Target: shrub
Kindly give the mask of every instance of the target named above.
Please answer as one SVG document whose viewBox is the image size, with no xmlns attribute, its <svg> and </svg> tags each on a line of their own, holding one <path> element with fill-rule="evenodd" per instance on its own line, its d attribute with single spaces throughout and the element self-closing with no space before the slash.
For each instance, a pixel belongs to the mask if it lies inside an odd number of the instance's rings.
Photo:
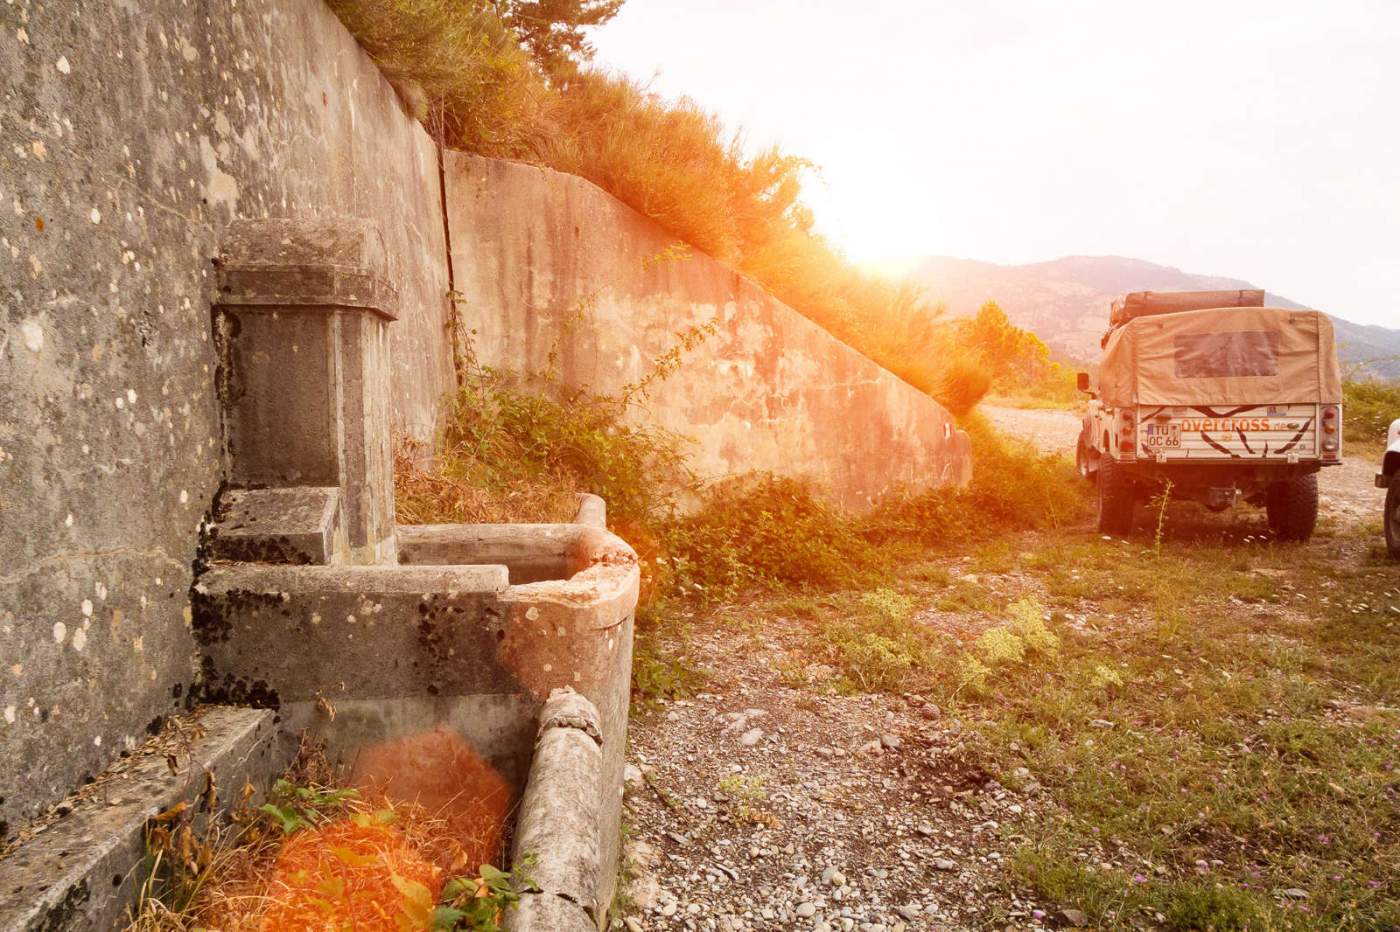
<svg viewBox="0 0 1400 932">
<path fill-rule="evenodd" d="M 501 22 L 490 3 L 455 0 L 328 0 L 332 9 L 369 54 L 421 121 L 450 144 L 486 155 L 518 158 L 534 150 L 545 135 L 552 94 L 511 31 Z"/>
<path fill-rule="evenodd" d="M 472 370 L 456 398 L 436 455 L 428 463 L 413 444 L 403 444 L 396 459 L 397 512 L 400 522 L 557 521 L 572 519 L 578 491 L 591 491 L 606 498 L 612 519 L 621 525 L 643 527 L 655 523 L 675 498 L 695 486 L 686 466 L 682 439 L 666 431 L 624 421 L 625 406 L 616 400 L 575 391 L 557 391 L 555 397 L 538 392 L 550 388 L 546 383 L 529 386 L 531 380 L 492 370 Z"/>
<path fill-rule="evenodd" d="M 1023 444 L 1002 438 L 978 416 L 963 420 L 972 438 L 975 467 L 972 480 L 965 489 L 942 487 L 914 494 L 892 493 L 882 500 L 863 523 L 862 533 L 874 543 L 906 542 L 934 546 L 947 546 L 987 538 L 1005 529 L 1058 527 L 1082 517 L 1089 502 L 1082 482 L 1062 456 L 1040 453 Z"/>
<path fill-rule="evenodd" d="M 1026 644 L 1017 634 L 1005 627 L 994 627 L 984 632 L 973 644 L 988 666 L 994 669 L 999 666 L 1019 663 L 1025 658 Z"/>
<path fill-rule="evenodd" d="M 960 418 L 970 413 L 991 388 L 992 378 L 988 369 L 975 358 L 954 356 L 938 371 L 928 392 L 932 395 L 951 413 Z"/>
<path fill-rule="evenodd" d="M 1345 442 L 1384 443 L 1390 423 L 1400 416 L 1400 382 L 1364 381 L 1346 381 L 1344 385 L 1343 413 Z"/>
<path fill-rule="evenodd" d="M 858 532 L 853 519 L 817 494 L 810 485 L 800 480 L 763 473 L 752 473 L 721 481 L 705 491 L 698 508 L 688 514 L 674 513 L 656 530 L 680 590 L 698 585 L 708 597 L 723 597 L 750 586 L 782 588 L 854 586 L 873 577 L 886 563 L 886 558 Z"/>
<path fill-rule="evenodd" d="M 1059 648 L 1059 637 L 1049 630 L 1043 619 L 1044 608 L 1035 598 L 1026 598 L 1013 603 L 1008 609 L 1011 619 L 1011 628 L 1024 643 L 1028 650 L 1045 655 L 1053 655 Z"/>
<path fill-rule="evenodd" d="M 930 648 L 917 628 L 909 623 L 915 603 L 909 597 L 887 588 L 881 588 L 853 597 L 841 597 L 841 602 L 850 608 L 839 619 L 819 626 L 816 636 L 817 645 L 831 664 L 842 672 L 841 687 L 846 691 L 871 691 L 900 692 L 909 689 L 908 679 L 914 670 L 927 664 Z"/>
</svg>

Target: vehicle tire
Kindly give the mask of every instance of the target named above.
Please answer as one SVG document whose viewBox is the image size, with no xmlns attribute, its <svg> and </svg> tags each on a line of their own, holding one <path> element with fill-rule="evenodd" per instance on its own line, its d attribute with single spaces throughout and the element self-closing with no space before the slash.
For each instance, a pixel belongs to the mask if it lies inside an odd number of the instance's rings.
<svg viewBox="0 0 1400 932">
<path fill-rule="evenodd" d="M 1391 479 L 1385 502 L 1385 536 L 1387 548 L 1390 556 L 1395 559 L 1400 559 L 1400 476 Z"/>
<path fill-rule="evenodd" d="M 1085 481 L 1092 482 L 1096 479 L 1097 468 L 1092 457 L 1092 453 L 1088 448 L 1082 435 L 1076 446 L 1076 465 L 1078 473 Z"/>
<path fill-rule="evenodd" d="M 1126 468 L 1109 456 L 1103 456 L 1099 462 L 1097 472 L 1098 504 L 1097 529 L 1100 533 L 1121 536 L 1129 535 L 1133 529 L 1135 508 L 1135 489 Z"/>
<path fill-rule="evenodd" d="M 1266 509 L 1270 526 L 1279 541 L 1306 542 L 1312 536 L 1316 523 L 1318 511 L 1318 495 L 1317 478 L 1316 473 L 1274 484 L 1269 488 Z"/>
</svg>

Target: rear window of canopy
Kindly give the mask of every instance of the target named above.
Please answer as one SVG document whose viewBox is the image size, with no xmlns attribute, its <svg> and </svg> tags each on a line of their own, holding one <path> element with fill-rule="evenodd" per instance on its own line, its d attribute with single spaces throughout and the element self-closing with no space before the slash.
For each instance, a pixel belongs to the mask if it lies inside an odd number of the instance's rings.
<svg viewBox="0 0 1400 932">
<path fill-rule="evenodd" d="M 1252 330 L 1227 332 L 1178 334 L 1174 340 L 1175 373 L 1178 378 L 1227 378 L 1277 376 L 1280 342 L 1280 332 L 1271 330 Z"/>
</svg>

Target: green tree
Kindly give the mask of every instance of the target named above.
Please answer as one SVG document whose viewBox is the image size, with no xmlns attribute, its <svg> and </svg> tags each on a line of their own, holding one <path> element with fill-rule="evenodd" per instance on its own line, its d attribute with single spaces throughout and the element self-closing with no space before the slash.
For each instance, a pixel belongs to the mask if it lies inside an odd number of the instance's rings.
<svg viewBox="0 0 1400 932">
<path fill-rule="evenodd" d="M 1052 367 L 1047 346 L 1032 332 L 1015 326 L 995 301 L 987 301 L 974 317 L 960 323 L 962 343 L 980 355 L 998 388 L 1025 388 L 1034 386 L 1046 378 Z"/>
<path fill-rule="evenodd" d="M 579 63 L 590 60 L 594 50 L 585 33 L 585 28 L 600 26 L 615 17 L 622 7 L 624 0 L 489 0 L 502 22 L 514 32 L 535 61 L 547 74 L 568 76 L 575 72 Z"/>
</svg>

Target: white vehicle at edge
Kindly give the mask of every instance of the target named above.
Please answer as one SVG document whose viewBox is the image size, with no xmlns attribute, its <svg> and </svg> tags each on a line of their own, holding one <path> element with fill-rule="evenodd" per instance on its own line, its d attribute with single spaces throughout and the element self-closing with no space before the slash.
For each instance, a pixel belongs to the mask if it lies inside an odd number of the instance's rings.
<svg viewBox="0 0 1400 932">
<path fill-rule="evenodd" d="M 1396 419 L 1390 425 L 1387 437 L 1387 448 L 1382 459 L 1381 472 L 1376 475 L 1376 486 L 1387 491 L 1384 507 L 1384 529 L 1388 552 L 1392 558 L 1400 559 L 1400 419 Z"/>
</svg>

